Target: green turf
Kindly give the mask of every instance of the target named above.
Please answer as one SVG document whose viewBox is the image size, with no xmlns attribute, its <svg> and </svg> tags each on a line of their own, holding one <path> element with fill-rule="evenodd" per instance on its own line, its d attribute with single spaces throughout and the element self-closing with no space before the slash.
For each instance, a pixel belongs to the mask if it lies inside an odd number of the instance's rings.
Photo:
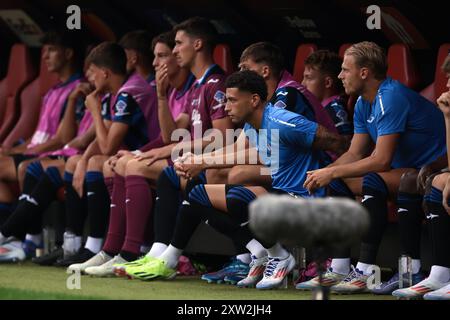
<svg viewBox="0 0 450 320">
<path fill-rule="evenodd" d="M 197 277 L 179 277 L 173 280 L 145 282 L 137 280 L 129 280 L 122 278 L 94 278 L 87 276 L 81 276 L 81 289 L 68 290 L 66 284 L 67 280 L 70 275 L 66 274 L 64 269 L 52 267 L 40 267 L 28 262 L 20 265 L 8 264 L 0 264 L 0 299 L 128 299 L 195 300 L 199 299 L 214 300 L 229 300 L 233 299 L 244 300 L 263 300 L 267 299 L 280 300 L 310 300 L 311 293 L 295 290 L 291 284 L 288 289 L 263 291 L 254 289 L 242 289 L 228 285 L 208 284 Z M 358 300 L 395 299 L 391 296 L 378 296 L 367 294 L 359 295 L 332 295 L 331 299 Z"/>
</svg>

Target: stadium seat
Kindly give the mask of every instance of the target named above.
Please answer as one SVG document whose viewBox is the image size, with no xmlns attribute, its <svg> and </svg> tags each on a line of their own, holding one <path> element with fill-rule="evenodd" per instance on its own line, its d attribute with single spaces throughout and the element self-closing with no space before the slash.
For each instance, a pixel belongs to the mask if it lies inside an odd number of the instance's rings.
<svg viewBox="0 0 450 320">
<path fill-rule="evenodd" d="M 14 128 L 3 142 L 3 146 L 10 148 L 20 139 L 27 140 L 33 133 L 38 121 L 42 99 L 48 90 L 58 82 L 58 78 L 55 74 L 48 72 L 45 62 L 42 59 L 42 53 L 41 58 L 39 76 L 27 86 L 23 90 L 20 95 L 20 116 Z"/>
<path fill-rule="evenodd" d="M 446 75 L 442 72 L 441 67 L 445 59 L 450 53 L 450 43 L 445 43 L 440 46 L 437 57 L 435 71 L 435 75 L 433 83 L 432 83 L 420 92 L 422 95 L 434 103 L 442 92 L 447 91 L 446 85 L 447 81 Z"/>
<path fill-rule="evenodd" d="M 404 44 L 394 44 L 389 47 L 387 55 L 388 69 L 387 74 L 394 79 L 402 83 L 406 86 L 413 89 L 416 88 L 419 82 L 418 72 L 413 60 L 410 49 Z"/>
<path fill-rule="evenodd" d="M 303 79 L 304 67 L 304 62 L 307 57 L 312 53 L 317 50 L 317 46 L 314 44 L 302 44 L 297 47 L 293 70 L 293 76 L 295 80 L 301 83 Z"/>
<path fill-rule="evenodd" d="M 6 77 L 2 81 L 0 87 L 3 87 L 5 100 L 0 101 L 0 119 L 1 123 L 0 130 L 0 142 L 3 142 L 13 127 L 19 115 L 19 97 L 21 90 L 35 77 L 35 69 L 32 64 L 31 57 L 29 50 L 24 44 L 14 44 L 11 50 L 10 55 L 8 69 Z"/>
<path fill-rule="evenodd" d="M 344 56 L 345 51 L 353 44 L 351 43 L 345 43 L 340 46 L 339 51 L 338 53 L 341 58 L 345 57 Z"/>
<path fill-rule="evenodd" d="M 220 66 L 226 73 L 226 74 L 230 74 L 236 71 L 235 67 L 232 62 L 230 47 L 226 44 L 217 44 L 214 50 L 213 54 L 214 62 Z"/>
</svg>

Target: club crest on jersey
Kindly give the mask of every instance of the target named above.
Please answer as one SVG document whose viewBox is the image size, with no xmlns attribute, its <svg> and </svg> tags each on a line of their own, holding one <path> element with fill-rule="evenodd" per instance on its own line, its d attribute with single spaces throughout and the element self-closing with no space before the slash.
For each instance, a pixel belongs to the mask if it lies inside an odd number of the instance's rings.
<svg viewBox="0 0 450 320">
<path fill-rule="evenodd" d="M 225 93 L 222 91 L 219 90 L 215 93 L 214 98 L 218 103 L 223 104 L 225 103 L 226 97 Z"/>
<path fill-rule="evenodd" d="M 286 103 L 285 103 L 282 101 L 277 101 L 274 105 L 274 107 L 285 109 L 287 107 Z"/>
<path fill-rule="evenodd" d="M 341 110 L 337 112 L 336 115 L 341 121 L 346 122 L 348 118 L 347 118 L 348 116 L 346 111 L 342 110 Z"/>
</svg>

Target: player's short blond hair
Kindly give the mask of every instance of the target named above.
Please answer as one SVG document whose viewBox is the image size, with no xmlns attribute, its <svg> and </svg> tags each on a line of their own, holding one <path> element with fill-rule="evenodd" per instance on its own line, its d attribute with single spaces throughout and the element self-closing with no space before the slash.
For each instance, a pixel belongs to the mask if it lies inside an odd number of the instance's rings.
<svg viewBox="0 0 450 320">
<path fill-rule="evenodd" d="M 384 49 L 375 43 L 373 42 L 366 41 L 354 44 L 345 51 L 345 55 L 350 55 L 355 58 L 355 62 L 360 68 L 365 67 L 369 69 L 377 80 L 383 80 L 386 76 L 388 66 L 386 56 Z"/>
</svg>

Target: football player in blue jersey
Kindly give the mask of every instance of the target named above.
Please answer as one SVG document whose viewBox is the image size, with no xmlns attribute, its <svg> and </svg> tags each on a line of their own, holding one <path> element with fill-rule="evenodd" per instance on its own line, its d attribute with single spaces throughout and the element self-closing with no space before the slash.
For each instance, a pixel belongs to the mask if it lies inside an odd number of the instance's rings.
<svg viewBox="0 0 450 320">
<path fill-rule="evenodd" d="M 143 267 L 136 269 L 131 267 L 126 270 L 129 275 L 145 280 L 157 278 L 173 278 L 176 274 L 176 267 L 178 259 L 196 228 L 203 221 L 207 221 L 220 231 L 247 248 L 252 254 L 251 266 L 247 277 L 237 283 L 241 286 L 255 285 L 261 289 L 277 288 L 284 282 L 288 273 L 294 268 L 295 262 L 294 257 L 279 244 L 267 243 L 262 244 L 255 239 L 248 227 L 248 204 L 259 196 L 271 192 L 290 194 L 295 197 L 310 197 L 303 185 L 308 170 L 322 167 L 322 154 L 316 146 L 326 149 L 335 149 L 341 142 L 337 135 L 318 136 L 317 132 L 323 129 L 320 125 L 307 119 L 303 116 L 266 103 L 267 95 L 267 87 L 264 79 L 255 72 L 246 70 L 235 73 L 228 78 L 226 83 L 227 111 L 234 124 L 245 124 L 244 129 L 245 135 L 240 137 L 248 140 L 258 151 L 261 162 L 270 168 L 269 173 L 272 178 L 272 187 L 268 190 L 260 186 L 224 185 L 199 184 L 190 191 L 188 200 L 183 202 L 179 215 L 171 243 L 164 252 Z M 189 179 L 209 168 L 222 168 L 231 167 L 238 163 L 249 163 L 259 157 L 250 150 L 242 148 L 227 152 L 218 152 L 196 156 L 186 155 L 175 166 L 179 175 Z M 317 189 L 314 196 L 323 196 L 325 190 Z M 245 146 L 245 142 L 237 145 Z"/>
<path fill-rule="evenodd" d="M 450 192 L 450 174 L 447 172 L 436 175 L 432 180 L 430 191 L 427 187 L 425 198 L 426 218 L 429 225 L 432 252 L 431 269 L 429 277 L 407 288 L 395 290 L 392 295 L 403 298 L 418 298 L 422 297 L 427 300 L 450 300 L 450 252 L 449 248 L 450 240 L 450 210 L 449 206 Z M 447 134 L 447 149 L 450 144 L 450 86 L 450 54 L 445 60 L 441 68 L 448 78 L 447 85 L 448 91 L 444 92 L 436 101 L 445 118 Z M 420 218 L 419 228 L 415 227 L 418 223 L 406 225 L 405 228 L 407 233 L 420 233 L 420 228 L 422 220 Z M 450 159 L 446 158 L 446 166 L 449 166 Z"/>
</svg>

